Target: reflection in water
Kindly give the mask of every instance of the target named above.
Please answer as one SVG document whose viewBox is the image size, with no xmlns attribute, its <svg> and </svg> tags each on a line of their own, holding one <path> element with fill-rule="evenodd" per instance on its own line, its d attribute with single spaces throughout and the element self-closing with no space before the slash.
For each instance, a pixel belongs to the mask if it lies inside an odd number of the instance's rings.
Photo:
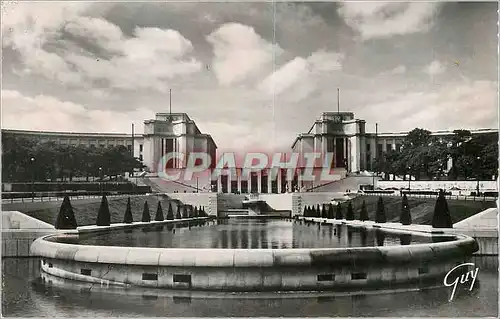
<svg viewBox="0 0 500 319">
<path fill-rule="evenodd" d="M 409 245 L 411 243 L 411 239 L 412 235 L 410 234 L 401 234 L 400 237 L 400 244 L 403 245 Z"/>
<path fill-rule="evenodd" d="M 498 256 L 486 257 L 477 257 L 471 260 L 480 270 L 473 290 L 469 291 L 467 285 L 458 285 L 453 302 L 448 302 L 451 291 L 448 287 L 415 291 L 405 291 L 387 294 L 382 291 L 377 291 L 370 293 L 340 295 L 325 293 L 309 293 L 285 294 L 260 292 L 249 294 L 178 291 L 137 287 L 126 289 L 119 287 L 109 287 L 63 279 L 44 274 L 45 282 L 41 279 L 39 258 L 2 258 L 2 315 L 10 317 L 75 317 L 75 310 L 78 316 L 99 317 L 225 317 L 386 317 L 498 317 Z"/>
<path fill-rule="evenodd" d="M 381 246 L 432 242 L 431 237 L 415 235 L 409 237 L 405 237 L 398 234 L 386 233 L 380 230 L 351 227 L 344 225 L 327 225 L 319 227 L 310 227 L 300 223 L 291 223 L 284 220 L 276 219 L 261 220 L 253 219 L 230 219 L 214 223 L 211 223 L 203 227 L 193 227 L 189 230 L 189 225 L 195 226 L 195 223 L 183 223 L 182 228 L 175 228 L 170 224 L 165 225 L 163 230 L 157 229 L 156 225 L 152 227 L 150 231 L 144 232 L 138 230 L 131 232 L 117 231 L 105 233 L 84 235 L 78 238 L 78 243 L 86 245 L 106 245 L 117 246 L 178 248 L 176 247 L 197 248 L 261 249 L 296 248 L 358 247 L 371 246 L 375 245 Z"/>
<path fill-rule="evenodd" d="M 367 232 L 365 228 L 363 228 L 360 230 L 361 244 L 363 247 L 367 246 Z"/>
<path fill-rule="evenodd" d="M 376 238 L 377 246 L 384 246 L 384 242 L 386 237 L 386 233 L 383 232 L 377 229 L 375 232 Z"/>
</svg>

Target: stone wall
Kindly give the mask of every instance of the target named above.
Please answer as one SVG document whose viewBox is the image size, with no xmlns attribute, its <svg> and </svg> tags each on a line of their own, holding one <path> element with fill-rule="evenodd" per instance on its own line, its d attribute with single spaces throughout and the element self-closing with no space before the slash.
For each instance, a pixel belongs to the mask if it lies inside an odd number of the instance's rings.
<svg viewBox="0 0 500 319">
<path fill-rule="evenodd" d="M 411 189 L 416 190 L 432 190 L 443 189 L 448 190 L 454 187 L 458 188 L 462 190 L 476 191 L 477 186 L 478 182 L 476 181 L 415 181 L 411 180 L 410 185 Z M 376 181 L 376 187 L 379 187 L 383 189 L 390 188 L 408 188 L 408 181 Z M 479 188 L 481 192 L 486 191 L 494 191 L 498 190 L 498 186 L 497 181 L 479 181 Z"/>
<path fill-rule="evenodd" d="M 357 288 L 373 286 L 390 286 L 412 282 L 420 282 L 433 278 L 440 278 L 459 262 L 466 261 L 477 248 L 476 243 L 470 237 L 458 236 L 456 241 L 404 246 L 362 247 L 350 248 L 348 253 L 345 249 L 279 249 L 257 250 L 221 249 L 144 248 L 134 247 L 103 247 L 66 244 L 39 239 L 32 244 L 31 250 L 34 255 L 41 257 L 42 269 L 47 273 L 64 278 L 106 284 L 129 284 L 141 286 L 180 289 L 240 291 L 285 290 L 314 290 L 333 289 L 343 287 Z"/>
</svg>

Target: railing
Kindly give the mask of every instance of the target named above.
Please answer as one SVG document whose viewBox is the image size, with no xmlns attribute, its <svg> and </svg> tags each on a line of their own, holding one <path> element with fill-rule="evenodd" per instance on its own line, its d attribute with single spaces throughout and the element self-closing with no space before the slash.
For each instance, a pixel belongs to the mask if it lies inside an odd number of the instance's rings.
<svg viewBox="0 0 500 319">
<path fill-rule="evenodd" d="M 52 196 L 48 195 L 49 196 L 37 196 L 29 197 L 13 198 L 15 197 L 7 198 L 2 198 L 2 204 L 15 203 L 43 202 L 58 201 L 62 201 L 66 195 L 56 195 Z M 109 194 L 105 192 L 102 194 L 97 195 L 95 194 L 90 195 L 84 194 L 73 194 L 67 195 L 71 200 L 82 199 L 88 199 L 101 198 L 104 194 L 109 198 L 116 198 L 132 196 L 145 196 L 149 194 L 145 193 L 131 193 L 113 194 Z"/>
<path fill-rule="evenodd" d="M 487 196 L 482 196 L 460 195 L 445 195 L 446 200 L 453 200 L 476 201 L 495 201 L 499 197 Z M 393 197 L 397 196 L 399 197 L 403 195 L 398 192 L 389 192 L 367 192 L 359 193 L 360 195 L 375 196 L 382 196 Z M 433 199 L 437 199 L 438 195 L 436 194 L 420 194 L 404 193 L 409 197 L 420 198 Z"/>
</svg>

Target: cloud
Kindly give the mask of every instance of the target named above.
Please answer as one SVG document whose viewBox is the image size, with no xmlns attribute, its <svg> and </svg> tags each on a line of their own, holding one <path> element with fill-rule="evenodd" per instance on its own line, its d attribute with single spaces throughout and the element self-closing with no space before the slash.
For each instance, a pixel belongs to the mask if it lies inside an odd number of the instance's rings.
<svg viewBox="0 0 500 319">
<path fill-rule="evenodd" d="M 390 71 L 391 74 L 403 74 L 407 72 L 405 71 L 407 71 L 405 66 L 404 65 L 400 65 Z"/>
<path fill-rule="evenodd" d="M 456 85 L 446 85 L 437 90 L 430 92 L 411 92 L 400 94 L 388 100 L 379 103 L 366 105 L 358 116 L 370 119 L 372 123 L 378 122 L 380 131 L 387 132 L 407 131 L 417 127 L 433 130 L 450 130 L 460 128 L 468 129 L 493 127 L 497 126 L 498 103 L 497 98 L 497 84 L 489 81 L 475 81 Z M 394 121 L 395 117 L 399 121 Z"/>
<path fill-rule="evenodd" d="M 347 2 L 341 4 L 338 10 L 339 15 L 345 20 L 346 24 L 360 33 L 363 39 L 390 37 L 394 35 L 401 35 L 422 32 L 426 32 L 432 25 L 433 19 L 442 5 L 438 3 L 422 2 L 403 3 L 385 2 Z"/>
<path fill-rule="evenodd" d="M 257 73 L 263 69 L 272 67 L 273 57 L 282 53 L 282 49 L 278 46 L 268 42 L 258 35 L 252 27 L 236 23 L 229 23 L 223 25 L 207 37 L 207 41 L 213 46 L 214 56 L 213 65 L 213 69 L 218 80 L 222 85 L 228 85 L 240 82 Z"/>
<path fill-rule="evenodd" d="M 423 72 L 428 74 L 431 76 L 433 76 L 444 73 L 444 72 L 446 69 L 445 65 L 444 65 L 440 62 L 436 60 L 434 60 L 428 65 L 424 68 Z"/>
<path fill-rule="evenodd" d="M 293 100 L 299 100 L 304 98 L 316 88 L 316 82 L 321 75 L 335 71 L 340 70 L 342 66 L 341 62 L 343 58 L 343 54 L 328 52 L 321 50 L 313 53 L 305 59 L 301 57 L 297 57 L 290 61 L 274 72 L 270 74 L 259 84 L 258 89 L 263 92 L 269 95 L 278 95 L 287 91 L 288 95 L 293 87 L 294 92 L 291 92 Z"/>
<path fill-rule="evenodd" d="M 89 109 L 82 105 L 69 101 L 62 101 L 53 96 L 39 95 L 32 97 L 24 96 L 20 92 L 13 90 L 1 90 L 2 114 L 2 128 L 22 129 L 29 130 L 64 131 L 69 132 L 118 132 L 122 133 L 129 132 L 131 123 L 135 124 L 139 131 L 143 128 L 142 122 L 146 118 L 154 118 L 153 112 L 145 109 L 137 109 L 131 112 L 100 110 L 95 110 Z"/>
<path fill-rule="evenodd" d="M 192 43 L 175 30 L 136 27 L 132 37 L 126 37 L 119 27 L 104 19 L 82 16 L 88 6 L 68 4 L 50 5 L 50 11 L 35 4 L 34 8 L 20 5 L 20 13 L 15 10 L 13 15 L 5 13 L 6 18 L 3 22 L 2 29 L 6 35 L 2 46 L 10 46 L 20 53 L 24 68 L 20 73 L 38 75 L 63 84 L 89 88 L 96 85 L 129 90 L 150 89 L 165 92 L 173 79 L 177 77 L 183 77 L 198 72 L 201 68 L 201 63 L 191 56 L 193 49 Z M 95 52 L 88 52 L 78 40 L 93 44 L 105 57 L 97 56 Z M 74 36 L 74 38 L 63 37 L 64 33 Z"/>
</svg>

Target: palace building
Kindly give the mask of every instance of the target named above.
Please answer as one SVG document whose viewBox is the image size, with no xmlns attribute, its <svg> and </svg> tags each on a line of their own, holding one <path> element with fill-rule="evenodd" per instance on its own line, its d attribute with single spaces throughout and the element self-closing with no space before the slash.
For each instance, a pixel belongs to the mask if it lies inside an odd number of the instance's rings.
<svg viewBox="0 0 500 319">
<path fill-rule="evenodd" d="M 51 142 L 62 145 L 84 145 L 90 147 L 105 147 L 122 145 L 129 149 L 147 168 L 153 174 L 158 173 L 159 164 L 163 166 L 162 158 L 166 153 L 178 152 L 184 154 L 185 159 L 174 159 L 166 163 L 166 168 L 176 171 L 181 171 L 186 168 L 187 158 L 191 152 L 204 152 L 212 159 L 217 159 L 217 146 L 210 135 L 201 132 L 194 121 L 185 113 L 157 113 L 154 119 L 144 120 L 144 134 L 50 132 L 2 129 L 2 134 L 10 134 L 32 138 L 44 142 Z M 298 134 L 291 148 L 291 153 L 305 154 L 309 152 L 322 153 L 333 153 L 331 167 L 336 179 L 342 179 L 348 172 L 358 172 L 371 169 L 376 158 L 391 149 L 398 151 L 407 132 L 391 133 L 365 132 L 365 120 L 356 119 L 353 112 L 324 112 L 312 125 L 308 132 Z M 282 193 L 290 190 L 306 188 L 320 184 L 320 174 L 313 174 L 319 178 L 315 181 L 302 181 L 300 173 L 309 168 L 304 162 L 299 162 L 298 173 L 287 177 L 287 171 L 283 168 L 274 180 L 270 178 L 271 168 L 251 173 L 248 181 L 241 173 L 244 168 L 237 167 L 234 174 L 217 174 L 219 179 L 212 181 L 209 173 L 195 184 L 201 188 L 227 193 Z M 436 131 L 431 134 L 445 138 L 453 135 L 453 131 Z M 470 130 L 472 134 L 485 134 L 498 132 L 494 129 Z M 217 163 L 213 160 L 209 172 L 213 171 Z M 315 166 L 313 170 L 322 168 Z"/>
</svg>

